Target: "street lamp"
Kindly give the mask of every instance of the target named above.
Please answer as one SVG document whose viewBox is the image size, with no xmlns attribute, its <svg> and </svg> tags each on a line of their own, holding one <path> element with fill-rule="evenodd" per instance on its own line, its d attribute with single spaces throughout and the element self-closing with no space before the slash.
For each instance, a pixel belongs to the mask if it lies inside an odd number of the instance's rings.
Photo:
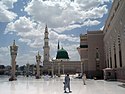
<svg viewBox="0 0 125 94">
<path fill-rule="evenodd" d="M 39 51 L 37 56 L 36 54 L 36 61 L 37 63 L 36 68 L 37 70 L 36 79 L 39 79 L 40 77 L 40 65 L 39 67 L 41 56 L 39 55 Z"/>
<path fill-rule="evenodd" d="M 12 66 L 11 73 L 11 78 L 10 76 L 9 81 L 17 80 L 15 76 L 15 72 L 16 64 L 16 58 L 17 54 L 18 46 L 15 45 L 15 39 L 13 42 L 13 45 L 11 46 L 10 47 L 11 61 L 11 68 Z"/>
</svg>

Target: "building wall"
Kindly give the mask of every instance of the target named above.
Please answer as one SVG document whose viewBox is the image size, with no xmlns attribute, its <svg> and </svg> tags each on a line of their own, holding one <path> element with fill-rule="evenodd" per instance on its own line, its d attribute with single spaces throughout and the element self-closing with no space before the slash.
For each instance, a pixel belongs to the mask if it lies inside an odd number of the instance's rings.
<svg viewBox="0 0 125 94">
<path fill-rule="evenodd" d="M 52 61 L 43 65 L 45 66 L 42 68 L 42 70 L 45 74 L 46 73 L 50 74 L 52 70 L 52 65 L 54 69 L 54 74 L 58 74 L 58 69 L 60 66 L 60 74 L 64 74 L 68 73 L 72 74 L 79 73 L 81 72 L 81 62 L 79 61 Z M 85 66 L 83 65 L 82 65 L 83 68 Z M 64 69 L 64 73 L 63 71 Z"/>
<path fill-rule="evenodd" d="M 125 64 L 125 48 L 124 50 L 125 44 L 125 0 L 114 0 L 114 2 L 113 2 L 111 10 L 110 9 L 109 16 L 108 16 L 103 32 L 104 30 L 104 43 L 105 51 L 106 63 L 107 67 L 115 69 L 116 73 L 117 80 L 125 80 L 125 68 L 124 70 Z M 119 51 L 120 51 L 121 48 L 121 56 L 120 55 Z M 115 57 L 115 52 L 116 54 L 116 60 Z M 120 63 L 120 61 L 122 64 L 122 67 Z M 121 58 L 121 62 L 120 59 L 120 57 Z M 121 46 L 118 45 L 120 44 Z M 116 65 L 115 63 L 116 61 Z"/>
<path fill-rule="evenodd" d="M 104 62 L 104 53 L 103 38 L 103 32 L 101 31 L 88 31 L 87 35 L 88 37 L 88 70 L 90 75 L 93 76 L 98 76 L 98 78 L 102 78 L 103 74 L 102 73 L 102 69 L 105 67 Z M 96 56 L 97 52 L 98 52 L 99 58 L 98 56 L 98 60 Z"/>
<path fill-rule="evenodd" d="M 86 72 L 89 78 L 92 78 L 96 76 L 97 77 L 98 75 L 98 78 L 102 78 L 103 75 L 102 70 L 105 67 L 104 62 L 104 51 L 103 40 L 103 36 L 104 36 L 102 31 L 88 31 L 87 34 L 81 34 L 80 37 L 80 47 L 77 48 L 79 52 L 80 56 L 81 62 L 83 62 L 85 68 L 84 69 Z M 96 57 L 97 51 L 99 56 L 98 59 L 98 61 Z M 83 46 L 86 45 L 88 46 Z M 98 64 L 98 68 L 97 66 Z"/>
<path fill-rule="evenodd" d="M 103 42 L 103 32 L 101 31 L 93 31 L 95 32 L 91 31 L 92 32 L 88 32 L 87 36 L 88 34 L 88 66 L 89 64 L 88 69 L 91 70 L 96 70 L 96 53 L 98 47 L 99 56 L 100 68 L 101 69 L 105 68 L 104 67 L 104 52 L 103 47 L 104 49 Z"/>
</svg>

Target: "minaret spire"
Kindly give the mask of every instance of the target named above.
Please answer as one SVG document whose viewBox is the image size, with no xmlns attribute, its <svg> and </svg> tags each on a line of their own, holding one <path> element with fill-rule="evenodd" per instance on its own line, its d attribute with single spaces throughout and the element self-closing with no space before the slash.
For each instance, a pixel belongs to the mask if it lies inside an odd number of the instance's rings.
<svg viewBox="0 0 125 94">
<path fill-rule="evenodd" d="M 45 32 L 46 33 L 48 33 L 48 28 L 46 23 Z"/>
<path fill-rule="evenodd" d="M 13 42 L 13 46 L 15 46 L 15 39 Z"/>
<path fill-rule="evenodd" d="M 58 51 L 60 49 L 59 40 L 58 41 L 58 49 L 57 47 Z"/>
</svg>

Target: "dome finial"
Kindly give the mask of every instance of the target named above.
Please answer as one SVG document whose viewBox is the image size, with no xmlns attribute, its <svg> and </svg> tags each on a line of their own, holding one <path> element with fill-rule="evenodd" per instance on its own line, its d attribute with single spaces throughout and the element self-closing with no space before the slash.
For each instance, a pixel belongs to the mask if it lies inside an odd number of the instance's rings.
<svg viewBox="0 0 125 94">
<path fill-rule="evenodd" d="M 48 28 L 46 23 L 45 29 L 45 33 L 48 33 Z"/>
<path fill-rule="evenodd" d="M 63 46 L 60 48 L 63 49 Z"/>
</svg>

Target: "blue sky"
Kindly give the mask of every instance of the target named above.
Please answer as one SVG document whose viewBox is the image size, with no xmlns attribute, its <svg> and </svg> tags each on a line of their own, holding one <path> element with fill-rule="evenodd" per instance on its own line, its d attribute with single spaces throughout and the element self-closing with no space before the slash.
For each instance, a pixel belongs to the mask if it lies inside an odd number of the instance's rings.
<svg viewBox="0 0 125 94">
<path fill-rule="evenodd" d="M 11 64 L 10 60 L 11 62 L 9 47 L 12 43 L 15 38 L 16 42 L 16 43 L 19 47 L 17 59 L 17 64 L 20 65 L 27 64 L 25 63 L 35 64 L 35 56 L 39 50 L 43 60 L 43 49 L 44 29 L 46 24 L 48 25 L 49 35 L 49 39 L 50 39 L 49 43 L 50 47 L 50 57 L 51 59 L 55 57 L 56 55 L 58 39 L 60 42 L 60 46 L 64 46 L 63 47 L 69 54 L 70 60 L 72 60 L 76 61 L 80 60 L 78 52 L 76 48 L 79 46 L 79 35 L 82 33 L 86 33 L 86 30 L 91 31 L 103 29 L 108 13 L 112 3 L 112 0 L 0 0 L 0 64 L 9 65 Z"/>
</svg>

